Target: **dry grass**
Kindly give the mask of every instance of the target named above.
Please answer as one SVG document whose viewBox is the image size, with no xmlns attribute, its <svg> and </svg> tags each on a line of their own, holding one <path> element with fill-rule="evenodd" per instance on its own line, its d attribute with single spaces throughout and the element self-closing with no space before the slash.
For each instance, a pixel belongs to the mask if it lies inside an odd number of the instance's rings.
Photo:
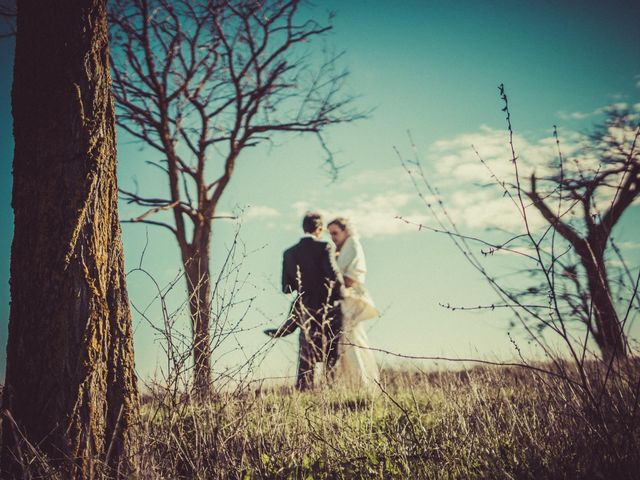
<svg viewBox="0 0 640 480">
<path fill-rule="evenodd" d="M 628 362 L 613 373 L 595 364 L 588 366 L 589 377 L 584 385 L 520 368 L 485 367 L 455 372 L 384 371 L 380 387 L 372 394 L 327 389 L 301 394 L 285 387 L 220 393 L 205 404 L 192 404 L 185 396 L 164 395 L 158 390 L 143 401 L 137 458 L 140 479 L 482 479 L 636 479 L 640 470 L 638 414 L 639 363 Z M 24 478 L 63 479 L 32 444 L 25 443 Z M 564 372 L 571 375 L 570 365 L 564 365 Z"/>
<path fill-rule="evenodd" d="M 478 368 L 461 372 L 428 373 L 385 371 L 379 390 L 373 394 L 326 390 L 304 395 L 284 389 L 249 393 L 219 394 L 210 404 L 198 406 L 186 403 L 170 406 L 151 399 L 143 406 L 142 478 L 248 479 L 253 478 L 345 478 L 518 478 L 635 478 L 640 469 L 639 439 L 633 385 L 629 385 L 628 396 L 621 390 L 615 395 L 606 395 L 600 408 L 594 409 L 586 402 L 582 392 L 565 381 L 552 379 L 521 369 Z"/>
</svg>

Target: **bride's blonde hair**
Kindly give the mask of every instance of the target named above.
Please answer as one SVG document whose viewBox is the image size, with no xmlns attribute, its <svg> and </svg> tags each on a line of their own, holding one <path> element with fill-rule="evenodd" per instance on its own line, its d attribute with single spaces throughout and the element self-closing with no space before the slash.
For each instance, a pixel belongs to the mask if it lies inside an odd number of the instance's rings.
<svg viewBox="0 0 640 480">
<path fill-rule="evenodd" d="M 348 236 L 354 235 L 354 231 L 351 222 L 345 217 L 337 217 L 331 221 L 327 224 L 327 228 L 332 225 L 336 225 L 342 230 L 346 232 Z"/>
</svg>

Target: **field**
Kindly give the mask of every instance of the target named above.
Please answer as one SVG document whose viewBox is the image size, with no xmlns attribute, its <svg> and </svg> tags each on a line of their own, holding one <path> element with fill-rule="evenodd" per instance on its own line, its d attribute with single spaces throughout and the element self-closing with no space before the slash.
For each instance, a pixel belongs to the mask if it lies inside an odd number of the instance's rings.
<svg viewBox="0 0 640 480">
<path fill-rule="evenodd" d="M 275 478 L 291 479 L 456 478 L 512 479 L 579 478 L 636 479 L 640 470 L 637 385 L 626 380 L 639 377 L 635 366 L 619 377 L 594 368 L 584 385 L 519 368 L 476 368 L 459 372 L 431 372 L 385 371 L 380 385 L 373 393 L 358 393 L 326 389 L 302 394 L 284 388 L 258 391 L 253 389 L 217 395 L 209 404 L 198 406 L 157 394 L 144 401 L 140 457 L 142 478 L 252 479 Z M 598 389 L 605 377 L 607 388 Z"/>
</svg>

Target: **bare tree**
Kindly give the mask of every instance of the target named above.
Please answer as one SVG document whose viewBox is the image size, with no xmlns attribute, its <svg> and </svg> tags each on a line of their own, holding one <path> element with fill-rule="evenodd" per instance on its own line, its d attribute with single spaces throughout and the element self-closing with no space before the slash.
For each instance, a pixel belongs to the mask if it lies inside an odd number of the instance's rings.
<svg viewBox="0 0 640 480">
<path fill-rule="evenodd" d="M 64 478 L 93 478 L 107 472 L 105 464 L 114 468 L 107 475 L 121 476 L 132 468 L 130 448 L 138 406 L 130 314 L 125 281 L 123 256 L 117 207 L 115 120 L 109 65 L 106 0 L 87 0 L 53 4 L 27 0 L 19 2 L 13 92 L 15 152 L 13 166 L 13 207 L 16 218 L 11 260 L 11 301 L 7 355 L 6 383 L 3 391 L 2 458 L 2 478 L 51 478 L 55 467 Z M 40 452 L 49 460 L 38 463 Z"/>
<path fill-rule="evenodd" d="M 463 234 L 449 215 L 437 189 L 427 178 L 419 161 L 403 160 L 421 197 L 437 222 L 438 228 L 420 225 L 426 230 L 448 235 L 465 257 L 485 278 L 501 300 L 497 303 L 472 307 L 447 307 L 473 310 L 482 309 L 508 308 L 547 357 L 557 361 L 559 357 L 540 333 L 550 329 L 567 347 L 573 360 L 582 368 L 588 353 L 592 353 L 590 344 L 593 339 L 607 365 L 614 359 L 626 357 L 629 349 L 625 333 L 640 309 L 638 290 L 640 274 L 627 266 L 620 250 L 611 237 L 612 230 L 622 216 L 638 197 L 640 177 L 640 156 L 638 152 L 638 115 L 624 111 L 611 110 L 603 124 L 594 128 L 593 133 L 585 137 L 571 160 L 564 159 L 558 133 L 554 130 L 558 156 L 550 166 L 551 174 L 538 178 L 535 173 L 530 176 L 530 189 L 526 187 L 522 178 L 523 165 L 516 152 L 507 96 L 501 84 L 500 93 L 506 114 L 513 175 L 506 180 L 497 177 L 490 165 L 479 156 L 506 201 L 513 204 L 515 213 L 522 219 L 520 232 L 509 232 L 507 238 L 494 240 Z M 521 260 L 518 266 L 522 281 L 504 281 L 487 270 L 482 259 L 498 251 L 509 252 Z M 536 211 L 545 221 L 540 229 L 535 226 Z M 577 323 L 585 327 L 577 333 L 573 326 Z M 610 278 L 612 269 L 616 272 L 615 278 Z M 527 276 L 534 280 L 525 284 Z"/>
<path fill-rule="evenodd" d="M 505 202 L 510 203 L 520 223 L 516 231 L 487 233 L 484 237 L 463 233 L 449 213 L 440 192 L 426 173 L 416 153 L 414 159 L 406 160 L 396 151 L 436 225 L 418 225 L 423 230 L 447 235 L 465 258 L 494 291 L 498 300 L 489 304 L 443 307 L 464 310 L 504 310 L 510 312 L 510 327 L 518 325 L 527 333 L 527 340 L 544 354 L 545 362 L 530 361 L 514 339 L 510 338 L 521 361 L 504 363 L 530 370 L 562 405 L 575 401 L 568 416 L 578 420 L 577 427 L 588 426 L 589 438 L 601 438 L 614 455 L 621 451 L 620 465 L 636 443 L 640 384 L 636 353 L 625 336 L 640 312 L 640 266 L 626 264 L 622 249 L 611 238 L 612 230 L 638 197 L 639 170 L 638 139 L 640 135 L 639 114 L 611 109 L 603 124 L 594 128 L 593 133 L 574 143 L 570 159 L 565 158 L 558 133 L 554 127 L 557 157 L 545 166 L 545 159 L 535 158 L 537 168 L 544 167 L 545 175 L 525 174 L 526 163 L 517 155 L 508 100 L 503 86 L 499 88 L 506 116 L 511 172 L 503 177 L 475 150 Z M 504 276 L 487 266 L 497 252 L 509 253 L 508 273 Z M 453 361 L 462 359 L 420 357 Z M 477 359 L 466 359 L 473 362 L 488 363 Z"/>
<path fill-rule="evenodd" d="M 637 117 L 628 112 L 615 110 L 610 112 L 604 124 L 595 129 L 589 138 L 589 142 L 569 166 L 565 165 L 561 153 L 556 174 L 539 180 L 533 173 L 530 179 L 530 189 L 526 194 L 551 227 L 569 243 L 577 261 L 563 263 L 563 273 L 573 287 L 572 294 L 565 288 L 563 298 L 581 318 L 596 342 L 605 358 L 626 357 L 627 349 L 624 327 L 628 317 L 626 311 L 619 314 L 616 309 L 616 297 L 608 271 L 606 255 L 612 251 L 611 234 L 614 227 L 627 209 L 640 194 L 640 158 L 638 140 L 640 130 Z M 540 191 L 539 184 L 542 180 L 547 187 L 544 191 Z M 581 212 L 575 216 L 566 214 L 575 211 Z M 635 303 L 632 298 L 630 305 Z"/>
<path fill-rule="evenodd" d="M 168 193 L 160 198 L 135 191 L 120 191 L 126 201 L 148 209 L 132 221 L 164 227 L 174 235 L 179 247 L 187 281 L 194 345 L 194 388 L 203 396 L 210 390 L 210 246 L 213 236 L 213 224 L 221 197 L 232 179 L 237 160 L 245 149 L 271 139 L 278 132 L 316 134 L 324 148 L 320 133 L 329 125 L 352 121 L 363 116 L 350 108 L 353 98 L 341 94 L 346 72 L 336 70 L 336 56 L 319 63 L 310 59 L 310 43 L 331 29 L 305 17 L 300 0 L 276 1 L 219 1 L 115 0 L 111 14 L 113 29 L 115 95 L 119 109 L 118 124 L 128 133 L 160 153 L 161 161 L 151 163 L 166 172 Z M 329 154 L 329 166 L 336 168 Z"/>
</svg>

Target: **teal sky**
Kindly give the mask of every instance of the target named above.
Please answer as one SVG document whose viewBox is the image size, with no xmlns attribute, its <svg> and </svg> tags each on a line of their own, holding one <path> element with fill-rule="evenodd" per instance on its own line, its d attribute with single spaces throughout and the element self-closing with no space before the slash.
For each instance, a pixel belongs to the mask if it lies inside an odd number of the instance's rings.
<svg viewBox="0 0 640 480">
<path fill-rule="evenodd" d="M 400 216 L 420 222 L 430 221 L 392 147 L 410 155 L 409 129 L 431 179 L 441 188 L 449 209 L 463 231 L 478 234 L 493 226 L 516 229 L 517 213 L 476 184 L 487 183 L 470 145 L 507 175 L 506 134 L 496 85 L 504 82 L 510 99 L 516 142 L 525 166 L 540 168 L 554 154 L 548 140 L 556 124 L 570 154 L 574 132 L 583 131 L 599 119 L 599 109 L 617 102 L 640 110 L 640 5 L 636 2 L 540 2 L 511 1 L 423 2 L 354 1 L 350 2 L 320 2 L 314 10 L 322 19 L 327 8 L 337 12 L 331 44 L 346 52 L 342 62 L 351 72 L 349 87 L 363 109 L 376 108 L 369 119 L 329 129 L 328 139 L 340 162 L 348 164 L 333 184 L 322 169 L 323 154 L 314 138 L 277 136 L 274 145 L 249 150 L 240 158 L 232 183 L 222 200 L 224 212 L 244 211 L 240 237 L 248 251 L 240 272 L 246 281 L 237 298 L 253 300 L 240 326 L 242 331 L 229 337 L 214 353 L 216 372 L 237 366 L 264 346 L 266 354 L 257 373 L 264 376 L 292 375 L 297 351 L 296 339 L 267 344 L 262 329 L 282 322 L 289 300 L 279 292 L 282 250 L 297 241 L 301 214 L 308 208 L 350 216 L 361 233 L 369 268 L 367 284 L 383 315 L 369 324 L 371 345 L 403 354 L 511 359 L 515 353 L 506 331 L 508 314 L 451 312 L 438 304 L 474 305 L 496 301 L 488 288 L 446 238 L 419 230 L 395 218 Z M 12 144 L 10 102 L 14 40 L 0 41 L 0 332 L 0 345 L 5 346 L 9 308 L 9 262 L 13 219 L 10 205 Z M 163 178 L 143 163 L 157 156 L 119 134 L 119 178 L 122 187 L 132 187 L 134 177 L 143 190 L 163 191 Z M 149 227 L 143 264 L 161 286 L 169 284 L 180 268 L 176 243 L 165 231 Z M 140 376 L 148 379 L 164 365 L 160 342 L 150 325 L 134 312 L 136 360 Z M 141 272 L 132 272 L 127 280 L 132 303 L 146 310 L 152 324 L 162 323 L 153 285 Z M 639 206 L 630 207 L 615 233 L 634 269 L 640 264 Z M 146 226 L 123 225 L 127 270 L 137 267 L 146 243 Z M 217 269 L 233 237 L 234 222 L 221 221 L 214 226 L 213 267 Z M 184 284 L 179 281 L 167 298 L 171 312 L 183 301 Z M 509 258 L 488 259 L 488 266 L 502 272 L 512 268 Z M 177 313 L 177 326 L 187 332 L 187 316 Z M 121 205 L 122 220 L 140 212 Z M 244 304 L 231 311 L 231 319 L 241 317 Z M 522 335 L 514 331 L 516 343 L 527 345 Z M 5 353 L 0 354 L 0 370 L 4 372 Z M 391 362 L 391 357 L 380 355 L 380 361 Z"/>
</svg>

